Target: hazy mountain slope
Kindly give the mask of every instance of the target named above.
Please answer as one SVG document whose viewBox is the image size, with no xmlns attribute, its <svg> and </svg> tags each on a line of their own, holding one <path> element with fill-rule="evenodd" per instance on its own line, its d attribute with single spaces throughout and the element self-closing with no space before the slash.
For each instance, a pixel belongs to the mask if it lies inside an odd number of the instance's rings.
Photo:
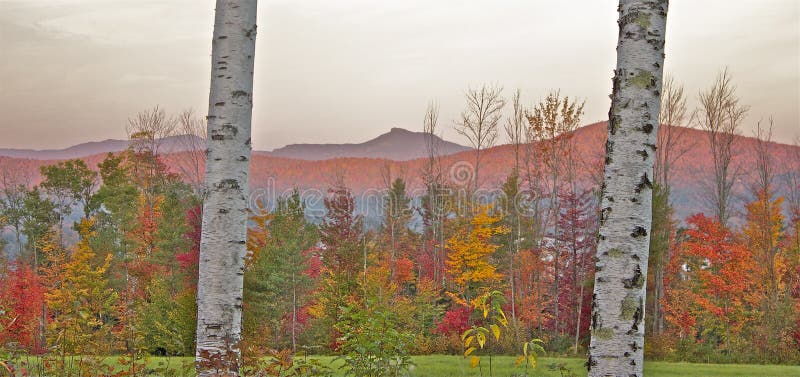
<svg viewBox="0 0 800 377">
<path fill-rule="evenodd" d="M 394 176 L 404 177 L 413 196 L 421 195 L 423 186 L 419 175 L 427 159 L 395 160 L 357 157 L 335 158 L 316 161 L 278 157 L 268 153 L 253 154 L 250 183 L 253 189 L 253 197 L 273 198 L 294 188 L 303 189 L 307 199 L 321 203 L 321 197 L 328 186 L 339 176 L 343 176 L 347 185 L 354 191 L 359 201 L 380 201 L 381 191 L 385 188 L 384 177 L 388 166 Z M 681 219 L 690 214 L 702 211 L 710 213 L 705 203 L 704 196 L 711 177 L 712 162 L 706 134 L 701 130 L 685 129 L 686 134 L 678 148 L 686 151 L 682 159 L 677 162 L 672 170 L 672 200 L 674 204 L 676 218 Z M 583 161 L 578 175 L 583 184 L 594 186 L 601 175 L 602 163 L 606 133 L 606 122 L 601 122 L 582 127 L 576 131 L 573 137 L 575 152 Z M 499 187 L 511 170 L 514 162 L 513 149 L 509 144 L 488 149 L 482 154 L 481 181 L 482 187 L 492 189 Z M 746 187 L 754 179 L 754 138 L 738 137 L 736 144 L 737 154 L 733 162 L 740 174 L 738 183 L 734 188 L 736 196 L 732 205 L 737 210 L 743 208 L 743 202 L 751 200 Z M 800 166 L 800 147 L 772 142 L 770 149 L 775 162 L 776 184 L 781 195 L 787 191 L 782 179 L 788 170 Z M 21 172 L 28 176 L 27 180 L 32 186 L 40 181 L 39 166 L 55 163 L 57 160 L 37 160 L 0 157 L 0 168 Z M 469 167 L 474 161 L 474 151 L 463 151 L 440 158 L 443 177 L 449 180 L 459 180 L 458 170 Z M 186 155 L 182 152 L 163 156 L 168 166 L 175 168 Z M 83 158 L 93 167 L 106 156 L 99 154 Z M 526 178 L 526 168 L 522 166 L 522 176 Z"/>
<path fill-rule="evenodd" d="M 103 141 L 89 142 L 80 144 L 63 149 L 43 150 L 0 148 L 0 156 L 28 159 L 45 160 L 57 160 L 78 158 L 111 152 L 117 152 L 122 151 L 128 148 L 130 141 L 126 140 L 108 139 Z M 177 152 L 185 150 L 193 145 L 202 145 L 203 141 L 196 136 L 182 135 L 177 135 L 162 139 L 159 149 L 165 152 Z"/>
</svg>

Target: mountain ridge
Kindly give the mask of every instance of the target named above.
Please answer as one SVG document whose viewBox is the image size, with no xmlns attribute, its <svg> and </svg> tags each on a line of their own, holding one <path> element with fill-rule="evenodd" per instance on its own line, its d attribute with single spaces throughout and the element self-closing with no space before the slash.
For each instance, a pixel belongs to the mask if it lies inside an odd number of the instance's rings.
<svg viewBox="0 0 800 377">
<path fill-rule="evenodd" d="M 405 161 L 423 157 L 427 155 L 424 133 L 394 127 L 388 132 L 361 143 L 295 143 L 271 150 L 254 150 L 252 154 L 313 161 L 341 158 L 381 158 L 399 161 Z M 15 158 L 39 160 L 54 160 L 82 158 L 94 155 L 119 152 L 127 149 L 130 144 L 129 140 L 108 139 L 100 141 L 92 141 L 78 144 L 62 149 L 30 149 L 0 148 L 0 156 Z M 162 139 L 162 151 L 167 153 L 182 152 L 204 144 L 204 140 L 196 136 L 191 136 L 195 140 L 184 140 L 190 135 L 177 135 Z M 444 155 L 471 150 L 471 148 L 445 140 L 437 136 L 435 140 L 439 146 L 440 153 Z"/>
</svg>

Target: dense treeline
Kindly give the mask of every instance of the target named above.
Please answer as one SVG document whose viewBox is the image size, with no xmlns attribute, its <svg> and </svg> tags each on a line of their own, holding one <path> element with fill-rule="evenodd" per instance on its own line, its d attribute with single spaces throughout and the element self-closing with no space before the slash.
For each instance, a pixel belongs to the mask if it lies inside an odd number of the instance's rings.
<svg viewBox="0 0 800 377">
<path fill-rule="evenodd" d="M 575 153 L 571 135 L 579 123 L 583 105 L 553 92 L 532 109 L 523 109 L 516 94 L 505 130 L 515 152 L 515 162 L 501 186 L 488 190 L 478 174 L 481 159 L 443 167 L 434 143 L 428 145 L 429 157 L 420 172 L 395 172 L 388 163 L 383 170 L 385 187 L 381 187 L 381 226 L 368 228 L 344 176 L 333 178 L 324 200 L 325 214 L 322 222 L 310 222 L 302 190 L 271 200 L 255 199 L 251 205 L 244 290 L 244 356 L 252 362 L 265 354 L 280 358 L 297 352 L 341 353 L 353 372 L 373 367 L 363 356 L 390 357 L 379 368 L 404 368 L 403 355 L 436 353 L 519 354 L 523 343 L 539 337 L 550 352 L 581 354 L 588 343 L 598 208 L 597 162 Z M 0 222 L 17 243 L 5 246 L 0 267 L 0 346 L 7 352 L 49 355 L 56 362 L 70 355 L 124 355 L 134 371 L 145 355 L 194 355 L 196 296 L 202 199 L 190 176 L 171 172 L 158 150 L 158 128 L 141 126 L 131 131 L 132 147 L 91 167 L 79 159 L 41 167 L 42 182 L 33 188 L 24 183 L 24 173 L 3 169 Z M 787 362 L 800 360 L 800 178 L 796 169 L 777 177 L 765 148 L 742 196 L 750 197 L 742 209 L 725 202 L 728 212 L 743 212 L 741 225 L 722 222 L 717 214 L 674 219 L 670 206 L 668 173 L 657 175 L 650 266 L 646 280 L 648 288 L 646 352 L 652 357 L 689 360 Z M 460 126 L 465 134 L 476 121 L 494 126 L 495 139 L 500 118 L 477 119 L 473 116 L 504 107 L 498 87 L 470 91 Z M 406 186 L 411 175 L 424 183 L 425 195 L 410 198 Z M 438 109 L 429 107 L 424 128 L 430 136 L 436 133 Z M 659 158 L 656 172 L 663 172 L 679 151 Z M 479 349 L 467 339 L 487 328 Z M 667 85 L 664 100 L 673 102 L 679 91 Z M 677 128 L 664 126 L 659 140 L 669 139 Z M 681 124 L 668 107 L 662 118 Z M 788 197 L 776 196 L 781 184 Z"/>
</svg>

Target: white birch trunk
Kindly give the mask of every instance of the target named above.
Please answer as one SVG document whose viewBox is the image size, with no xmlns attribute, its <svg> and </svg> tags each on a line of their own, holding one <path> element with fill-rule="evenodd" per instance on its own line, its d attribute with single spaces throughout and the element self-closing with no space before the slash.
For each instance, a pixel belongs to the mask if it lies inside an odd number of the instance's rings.
<svg viewBox="0 0 800 377">
<path fill-rule="evenodd" d="M 601 217 L 592 310 L 592 331 L 587 364 L 590 376 L 643 376 L 643 362 L 645 285 L 652 212 L 652 179 L 659 111 L 664 57 L 664 41 L 668 0 L 619 0 L 619 32 L 617 59 L 609 118 Z"/>
<path fill-rule="evenodd" d="M 199 376 L 239 376 L 243 278 L 246 236 L 248 181 L 251 147 L 251 119 L 257 0 L 217 0 L 212 47 L 212 63 L 209 101 L 205 183 L 206 197 L 204 203 L 199 265 L 196 367 Z"/>
</svg>

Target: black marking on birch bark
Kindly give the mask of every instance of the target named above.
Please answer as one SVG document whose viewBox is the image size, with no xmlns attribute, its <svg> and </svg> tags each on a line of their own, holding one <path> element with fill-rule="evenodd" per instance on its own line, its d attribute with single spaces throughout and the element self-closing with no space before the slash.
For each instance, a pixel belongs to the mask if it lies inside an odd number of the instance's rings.
<svg viewBox="0 0 800 377">
<path fill-rule="evenodd" d="M 249 38 L 255 36 L 257 25 L 252 25 L 254 26 L 250 29 L 245 29 L 245 36 Z"/>
<path fill-rule="evenodd" d="M 231 93 L 231 96 L 234 98 L 242 96 L 249 96 L 248 92 L 240 90 L 236 90 Z"/>
<path fill-rule="evenodd" d="M 636 364 L 635 360 L 633 359 L 631 359 L 630 364 L 631 366 L 635 366 Z M 637 376 L 634 374 L 632 374 L 632 376 Z"/>
<path fill-rule="evenodd" d="M 602 326 L 602 321 L 599 314 L 596 309 L 596 294 L 592 294 L 592 301 L 591 308 L 592 312 L 591 323 L 591 327 L 594 329 L 598 328 Z"/>
<path fill-rule="evenodd" d="M 636 264 L 634 271 L 634 275 L 630 278 L 622 279 L 623 284 L 626 289 L 639 288 L 643 286 L 645 280 L 641 270 L 640 265 Z"/>
<path fill-rule="evenodd" d="M 219 67 L 216 68 L 221 71 L 223 70 L 227 70 L 227 67 L 223 66 Z"/>
<path fill-rule="evenodd" d="M 240 188 L 238 181 L 234 179 L 226 179 L 221 181 L 216 185 L 217 189 L 225 190 L 230 189 L 239 190 Z"/>
<path fill-rule="evenodd" d="M 220 106 L 224 106 L 225 104 L 225 102 L 217 102 L 213 105 L 218 107 Z"/>
<path fill-rule="evenodd" d="M 647 173 L 644 173 L 641 178 L 634 191 L 638 194 L 639 193 L 640 193 L 646 188 L 652 189 L 653 188 L 652 183 L 649 179 L 647 175 Z"/>
<path fill-rule="evenodd" d="M 251 144 L 251 138 L 248 138 L 245 143 L 246 146 L 247 144 L 248 148 Z"/>
<path fill-rule="evenodd" d="M 615 135 L 619 127 L 619 125 L 621 121 L 620 117 L 616 115 L 614 115 L 609 117 L 609 131 L 611 135 Z"/>
<path fill-rule="evenodd" d="M 227 123 L 222 125 L 219 129 L 213 129 L 211 136 L 212 140 L 233 140 L 238 133 L 238 128 L 230 123 Z"/>
<path fill-rule="evenodd" d="M 609 215 L 612 211 L 612 207 L 609 206 L 602 209 L 600 215 L 600 223 L 601 225 L 604 224 L 607 219 Z"/>
<path fill-rule="evenodd" d="M 657 150 L 657 146 L 655 144 L 649 143 L 645 143 L 644 145 L 649 148 L 653 151 L 655 151 Z"/>
<path fill-rule="evenodd" d="M 636 254 L 632 254 L 631 256 L 631 260 L 632 259 L 636 261 L 640 261 L 640 257 Z"/>
<path fill-rule="evenodd" d="M 225 214 L 229 213 L 229 210 L 227 209 L 221 208 L 223 209 L 219 209 L 218 213 Z"/>
<path fill-rule="evenodd" d="M 638 346 L 637 342 L 634 341 L 633 343 L 629 344 L 633 352 L 637 352 L 637 351 L 642 348 Z"/>
<path fill-rule="evenodd" d="M 636 226 L 631 234 L 631 237 L 635 238 L 642 237 L 647 235 L 647 231 L 642 227 L 640 226 Z"/>
<path fill-rule="evenodd" d="M 587 367 L 587 371 L 591 371 L 591 369 L 592 367 L 597 365 L 597 363 L 595 359 L 590 354 L 588 358 L 587 362 L 585 362 L 585 366 Z"/>
<path fill-rule="evenodd" d="M 645 150 L 637 150 L 636 153 L 637 154 L 643 157 L 643 161 L 646 161 L 649 155 L 647 151 Z"/>
<path fill-rule="evenodd" d="M 624 352 L 623 356 L 625 357 L 629 357 L 631 355 L 630 352 L 626 352 L 628 351 Z"/>
<path fill-rule="evenodd" d="M 217 38 L 221 40 L 223 39 L 227 39 L 227 36 L 221 36 Z"/>
<path fill-rule="evenodd" d="M 249 159 L 245 156 L 239 156 L 235 159 L 238 161 L 243 162 L 248 160 Z"/>
<path fill-rule="evenodd" d="M 649 134 L 653 131 L 654 127 L 652 124 L 648 123 L 644 124 L 641 129 L 645 134 Z"/>
<path fill-rule="evenodd" d="M 628 332 L 631 336 L 632 335 L 638 332 L 638 327 L 641 322 L 643 318 L 643 305 L 641 301 L 642 300 L 639 300 L 639 304 L 637 306 L 633 316 L 633 322 L 630 331 Z"/>
</svg>

